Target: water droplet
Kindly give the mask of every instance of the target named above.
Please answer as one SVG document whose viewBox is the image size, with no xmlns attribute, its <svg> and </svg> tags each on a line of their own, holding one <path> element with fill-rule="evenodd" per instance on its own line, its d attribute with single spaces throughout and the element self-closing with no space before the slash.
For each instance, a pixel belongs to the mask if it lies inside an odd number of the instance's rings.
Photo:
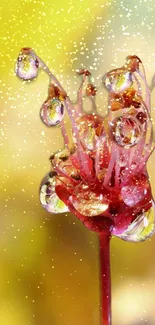
<svg viewBox="0 0 155 325">
<path fill-rule="evenodd" d="M 64 114 L 64 106 L 60 100 L 56 99 L 47 99 L 49 100 L 45 101 L 41 108 L 40 115 L 41 118 L 44 123 L 48 126 L 54 126 L 58 124 L 62 121 Z"/>
<path fill-rule="evenodd" d="M 140 140 L 143 133 L 139 124 L 134 117 L 122 116 L 117 118 L 116 118 L 111 122 L 110 123 L 110 134 L 113 140 L 119 145 L 123 147 L 129 148 L 137 144 Z"/>
<path fill-rule="evenodd" d="M 123 69 L 118 69 L 110 71 L 112 72 L 107 73 L 105 77 L 103 79 L 104 84 L 108 91 L 115 93 L 118 93 L 123 92 L 130 87 L 131 87 L 132 83 L 132 75 L 131 73 L 127 71 L 122 68 Z"/>
<path fill-rule="evenodd" d="M 67 206 L 65 205 L 63 201 L 61 201 L 55 192 L 56 180 L 55 175 L 56 174 L 51 172 L 46 175 L 42 181 L 40 188 L 40 201 L 45 210 L 51 213 L 62 213 L 67 212 L 69 211 Z"/>
<path fill-rule="evenodd" d="M 107 199 L 102 193 L 96 193 L 90 190 L 88 185 L 83 183 L 79 183 L 81 184 L 77 185 L 74 191 L 72 197 L 71 195 L 70 200 L 75 209 L 81 214 L 85 216 L 89 216 L 91 217 L 96 216 L 102 213 L 108 209 L 109 205 L 109 203 Z"/>
<path fill-rule="evenodd" d="M 37 76 L 39 64 L 38 60 L 35 58 L 30 54 L 22 54 L 18 57 L 15 69 L 16 75 L 20 78 L 25 80 L 29 80 L 35 78 Z"/>
<path fill-rule="evenodd" d="M 123 109 L 123 104 L 121 103 L 117 100 L 113 100 L 111 103 L 110 107 L 111 111 L 113 111 L 114 112 L 115 111 L 119 111 L 117 110 Z"/>
<path fill-rule="evenodd" d="M 152 205 L 150 209 L 141 213 L 137 217 L 128 227 L 122 234 L 116 236 L 126 241 L 137 242 L 143 241 L 150 237 L 154 234 L 155 230 L 155 214 L 154 203 L 152 200 Z"/>
<path fill-rule="evenodd" d="M 147 121 L 147 117 L 146 113 L 145 113 L 141 111 L 137 113 L 136 118 L 141 124 L 143 124 Z"/>
<path fill-rule="evenodd" d="M 98 116 L 96 115 L 84 115 L 76 121 L 79 132 L 80 138 L 81 143 L 84 148 L 84 149 L 92 151 L 96 149 L 96 146 L 98 138 L 101 133 L 103 120 Z M 76 142 L 76 139 L 75 140 Z"/>
<path fill-rule="evenodd" d="M 130 185 L 123 186 L 121 190 L 121 195 L 122 199 L 127 206 L 133 207 L 137 205 L 137 204 L 143 200 L 148 200 L 148 196 L 150 196 L 150 191 L 149 184 L 146 183 L 145 186 L 141 184 L 133 185 L 130 184 Z"/>
</svg>

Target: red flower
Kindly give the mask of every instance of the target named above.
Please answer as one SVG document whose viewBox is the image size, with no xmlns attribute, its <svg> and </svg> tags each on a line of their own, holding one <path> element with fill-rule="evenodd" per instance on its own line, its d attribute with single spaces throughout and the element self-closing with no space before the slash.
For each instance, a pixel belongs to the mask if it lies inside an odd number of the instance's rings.
<svg viewBox="0 0 155 325">
<path fill-rule="evenodd" d="M 63 88 L 41 60 L 37 56 L 32 50 L 27 54 L 32 57 L 32 62 L 34 70 L 33 58 L 38 60 L 53 80 L 56 86 L 50 83 L 48 98 L 41 108 L 41 118 L 47 126 L 55 125 L 60 123 L 66 149 L 55 154 L 50 158 L 52 166 L 52 172 L 46 175 L 41 185 L 40 196 L 41 202 L 45 209 L 54 213 L 70 211 L 80 219 L 89 229 L 99 232 L 108 232 L 126 240 L 135 241 L 145 240 L 155 232 L 154 205 L 146 165 L 148 159 L 152 151 L 153 133 L 150 115 L 150 92 L 147 84 L 144 70 L 141 60 L 136 56 L 129 56 L 125 65 L 121 68 L 110 71 L 104 76 L 103 81 L 109 92 L 108 115 L 102 119 L 96 112 L 95 98 L 96 90 L 92 83 L 90 71 L 82 69 L 78 72 L 82 79 L 78 92 L 76 105 L 73 105 Z M 85 114 L 82 107 L 83 87 L 87 81 L 85 93 L 90 99 L 94 110 L 93 114 Z M 72 122 L 72 139 L 70 143 L 63 120 L 65 106 Z M 17 75 L 21 77 L 21 66 L 18 66 Z M 24 80 L 27 75 L 24 71 Z M 141 90 L 145 88 L 144 94 Z"/>
</svg>

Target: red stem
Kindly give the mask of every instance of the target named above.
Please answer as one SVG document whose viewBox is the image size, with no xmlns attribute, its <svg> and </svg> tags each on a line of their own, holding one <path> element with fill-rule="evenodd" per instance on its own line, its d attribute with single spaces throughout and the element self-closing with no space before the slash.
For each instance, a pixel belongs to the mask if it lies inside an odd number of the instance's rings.
<svg viewBox="0 0 155 325">
<path fill-rule="evenodd" d="M 100 257 L 101 277 L 101 325 L 111 325 L 111 284 L 110 265 L 110 238 L 109 234 L 104 234 L 100 233 L 99 237 L 100 241 Z"/>
</svg>

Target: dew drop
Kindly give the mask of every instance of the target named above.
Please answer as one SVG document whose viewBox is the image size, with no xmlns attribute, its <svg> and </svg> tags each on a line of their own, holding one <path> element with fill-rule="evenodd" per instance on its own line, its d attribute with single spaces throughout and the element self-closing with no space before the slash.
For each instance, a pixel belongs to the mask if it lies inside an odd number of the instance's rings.
<svg viewBox="0 0 155 325">
<path fill-rule="evenodd" d="M 43 122 L 48 126 L 54 126 L 58 124 L 62 121 L 64 114 L 64 106 L 60 100 L 56 99 L 47 99 L 49 100 L 45 101 L 41 108 L 40 112 L 40 116 Z"/>
<path fill-rule="evenodd" d="M 147 116 L 145 112 L 141 111 L 137 113 L 136 118 L 141 124 L 144 124 L 147 120 Z"/>
<path fill-rule="evenodd" d="M 61 201 L 55 192 L 56 181 L 55 174 L 55 173 L 49 172 L 44 178 L 41 183 L 40 190 L 40 201 L 42 205 L 45 210 L 51 213 L 56 213 L 54 214 L 67 212 L 69 211 L 67 206 L 65 205 L 63 201 Z"/>
<path fill-rule="evenodd" d="M 106 197 L 100 193 L 101 194 L 98 194 L 90 190 L 88 185 L 83 183 L 82 183 L 77 186 L 76 187 L 73 193 L 73 194 L 70 198 L 70 200 L 75 209 L 81 214 L 85 216 L 89 216 L 91 217 L 96 216 L 102 213 L 108 209 L 109 205 L 109 203 Z"/>
<path fill-rule="evenodd" d="M 140 125 L 136 119 L 132 117 L 128 117 L 122 116 L 117 118 L 116 118 L 111 122 L 110 123 L 110 134 L 113 140 L 120 146 L 124 147 L 129 148 L 137 144 L 140 140 L 143 133 L 141 129 Z"/>
<path fill-rule="evenodd" d="M 147 200 L 150 193 L 150 190 L 148 185 L 146 182 L 145 187 L 141 184 L 133 185 L 130 184 L 130 185 L 123 186 L 121 190 L 121 195 L 122 199 L 127 206 L 132 207 L 136 206 L 137 204 L 143 200 Z"/>
<path fill-rule="evenodd" d="M 114 70 L 106 74 L 107 75 L 103 78 L 103 82 L 105 86 L 109 92 L 118 93 L 123 92 L 127 89 L 131 87 L 132 83 L 132 75 L 130 72 L 126 71 L 123 69 L 116 69 L 118 70 Z"/>
<path fill-rule="evenodd" d="M 135 242 L 140 242 L 145 240 L 153 235 L 155 231 L 155 216 L 154 212 L 155 212 L 154 206 L 154 202 L 152 200 L 152 205 L 150 209 L 141 213 L 137 217 L 128 227 L 124 232 L 116 236 L 126 241 Z"/>
<path fill-rule="evenodd" d="M 16 64 L 15 71 L 17 76 L 21 79 L 26 80 L 30 80 L 36 77 L 37 76 L 39 64 L 38 60 L 34 58 L 31 54 L 21 54 L 20 56 L 19 54 Z"/>
</svg>

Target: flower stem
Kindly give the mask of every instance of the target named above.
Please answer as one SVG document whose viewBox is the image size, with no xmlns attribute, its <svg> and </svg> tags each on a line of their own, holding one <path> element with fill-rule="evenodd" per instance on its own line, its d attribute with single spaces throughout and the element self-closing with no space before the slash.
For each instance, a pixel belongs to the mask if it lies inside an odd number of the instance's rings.
<svg viewBox="0 0 155 325">
<path fill-rule="evenodd" d="M 100 233 L 99 237 L 100 243 L 100 263 L 101 283 L 101 325 L 111 325 L 111 284 L 110 265 L 110 234 Z"/>
</svg>

